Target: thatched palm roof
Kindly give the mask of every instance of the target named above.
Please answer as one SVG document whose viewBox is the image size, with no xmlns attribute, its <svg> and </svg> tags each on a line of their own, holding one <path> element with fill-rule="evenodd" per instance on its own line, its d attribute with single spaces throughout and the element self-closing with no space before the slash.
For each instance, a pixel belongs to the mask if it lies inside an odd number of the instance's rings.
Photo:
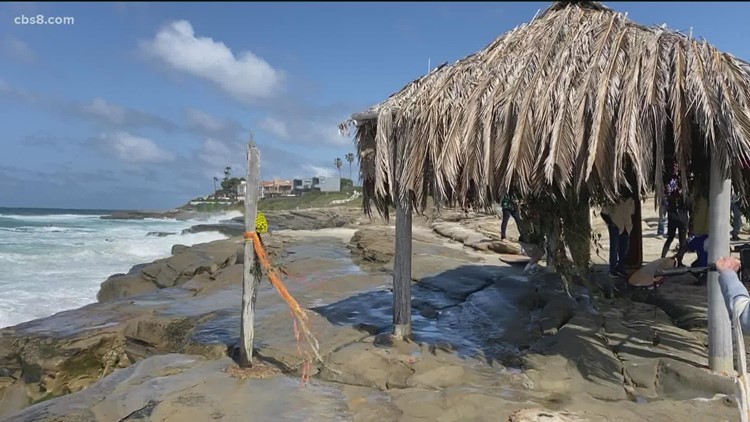
<svg viewBox="0 0 750 422">
<path fill-rule="evenodd" d="M 371 198 L 382 213 L 395 198 L 395 181 L 400 183 L 401 200 L 409 199 L 421 210 L 427 195 L 436 187 L 443 196 L 486 207 L 510 189 L 527 196 L 549 190 L 559 196 L 585 188 L 613 197 L 631 179 L 641 191 L 660 190 L 665 156 L 672 155 L 684 168 L 699 157 L 706 169 L 708 153 L 720 162 L 723 172 L 741 186 L 741 164 L 750 162 L 750 65 L 704 42 L 664 28 L 640 26 L 597 2 L 556 2 L 529 23 L 502 35 L 485 48 L 451 65 L 443 66 L 418 79 L 364 113 L 355 114 L 348 123 L 357 125 L 356 140 L 365 192 L 364 201 L 367 212 Z M 398 158 L 405 164 L 398 170 L 390 152 L 398 144 Z"/>
</svg>

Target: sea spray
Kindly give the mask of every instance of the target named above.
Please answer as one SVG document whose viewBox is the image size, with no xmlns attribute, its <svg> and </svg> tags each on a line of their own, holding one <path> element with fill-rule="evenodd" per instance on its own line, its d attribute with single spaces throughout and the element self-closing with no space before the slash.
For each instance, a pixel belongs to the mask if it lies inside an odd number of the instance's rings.
<svg viewBox="0 0 750 422">
<path fill-rule="evenodd" d="M 173 244 L 191 245 L 227 238 L 215 231 L 181 235 L 182 230 L 199 223 L 217 223 L 242 215 L 238 212 L 185 221 L 168 219 L 122 220 L 104 220 L 99 217 L 103 214 L 83 211 L 27 210 L 0 209 L 0 327 L 10 326 L 95 302 L 100 284 L 112 274 L 127 272 L 132 266 L 169 256 Z M 177 233 L 169 236 L 146 236 L 150 232 Z"/>
</svg>

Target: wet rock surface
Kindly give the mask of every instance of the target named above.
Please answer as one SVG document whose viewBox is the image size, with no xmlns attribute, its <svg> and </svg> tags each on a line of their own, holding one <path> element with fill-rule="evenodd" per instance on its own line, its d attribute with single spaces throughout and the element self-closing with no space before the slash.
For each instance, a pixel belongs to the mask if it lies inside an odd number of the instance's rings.
<svg viewBox="0 0 750 422">
<path fill-rule="evenodd" d="M 235 223 L 223 223 L 219 224 L 203 224 L 195 225 L 182 231 L 182 234 L 190 234 L 206 232 L 217 232 L 230 237 L 237 236 L 242 236 L 244 229 L 244 225 Z"/>
<path fill-rule="evenodd" d="M 344 395 L 339 386 L 314 382 L 301 389 L 297 379 L 271 372 L 266 378 L 243 381 L 233 377 L 228 370 L 235 364 L 227 357 L 209 361 L 201 356 L 169 354 L 150 358 L 117 372 L 81 392 L 38 404 L 5 420 L 9 421 L 126 421 L 135 420 L 150 421 L 221 420 L 234 421 L 247 420 L 249 414 L 255 420 L 306 420 L 307 415 L 316 415 L 317 420 L 348 421 Z"/>
<path fill-rule="evenodd" d="M 180 285 L 201 274 L 213 275 L 221 269 L 236 263 L 241 253 L 242 242 L 237 239 L 229 239 L 196 245 L 190 248 L 180 249 L 173 249 L 174 255 L 145 266 L 138 271 L 132 271 L 128 274 L 117 274 L 112 276 L 102 284 L 97 296 L 98 302 L 105 302 L 119 298 L 131 296 L 161 289 Z"/>
<path fill-rule="evenodd" d="M 444 239 L 426 223 L 414 227 L 412 303 L 414 336 L 407 342 L 390 337 L 393 226 L 377 224 L 313 232 L 278 231 L 264 238 L 277 263 L 284 265 L 289 292 L 310 311 L 311 325 L 321 344 L 322 362 L 313 363 L 311 383 L 299 390 L 299 375 L 303 364 L 287 307 L 265 280 L 261 283 L 256 311 L 255 357 L 272 371 L 262 376 L 234 377 L 231 370 L 239 336 L 242 266 L 237 259 L 241 239 L 224 240 L 225 254 L 216 253 L 211 264 L 196 265 L 205 250 L 175 246 L 174 257 L 191 252 L 178 277 L 163 268 L 163 261 L 132 269 L 130 276 L 147 272 L 164 286 L 138 295 L 111 300 L 0 330 L 0 416 L 12 421 L 246 420 L 249 413 L 259 420 L 391 421 L 549 421 L 736 420 L 737 412 L 729 379 L 708 372 L 703 332 L 696 311 L 689 311 L 689 289 L 682 289 L 681 306 L 667 296 L 659 299 L 594 301 L 596 308 L 576 289 L 569 298 L 553 278 L 527 278 L 497 260 L 496 254 Z M 474 231 L 500 223 L 485 217 L 486 222 L 461 222 Z"/>
<path fill-rule="evenodd" d="M 183 245 L 174 245 L 172 249 L 172 256 L 155 262 L 134 267 L 126 274 L 115 274 L 103 282 L 97 296 L 98 302 L 104 302 L 154 291 L 165 288 L 177 286 L 190 282 L 194 285 L 205 279 L 211 279 L 219 274 L 223 269 L 242 262 L 244 244 L 241 238 L 231 238 L 187 247 Z M 282 250 L 283 238 L 265 235 L 264 242 L 270 255 L 276 257 Z"/>
<path fill-rule="evenodd" d="M 242 265 L 232 264 L 212 272 L 200 272 L 187 282 L 141 295 L 96 304 L 0 330 L 0 367 L 10 375 L 0 387 L 3 414 L 23 407 L 32 402 L 78 391 L 118 368 L 125 367 L 151 356 L 174 352 L 197 354 L 213 359 L 229 355 L 239 338 Z M 289 260 L 285 263 L 290 276 L 289 289 L 303 304 L 309 295 L 336 298 L 353 289 L 361 290 L 374 283 L 383 284 L 383 276 L 364 277 L 353 264 L 340 266 L 341 256 L 349 256 L 345 246 L 339 239 L 322 238 L 289 247 Z M 265 281 L 259 291 L 256 331 L 257 353 L 291 371 L 296 371 L 301 362 L 288 309 Z M 336 327 L 313 313 L 311 325 L 321 337 L 321 350 L 328 351 L 368 335 L 352 327 Z M 330 254 L 316 244 L 322 240 L 325 245 L 338 243 L 338 247 L 329 246 Z"/>
</svg>

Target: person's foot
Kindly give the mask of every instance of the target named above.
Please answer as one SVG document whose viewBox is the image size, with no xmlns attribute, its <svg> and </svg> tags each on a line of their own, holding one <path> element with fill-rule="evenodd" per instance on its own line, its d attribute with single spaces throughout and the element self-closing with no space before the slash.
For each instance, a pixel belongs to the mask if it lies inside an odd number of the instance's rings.
<svg viewBox="0 0 750 422">
<path fill-rule="evenodd" d="M 734 236 L 731 236 L 730 240 L 733 241 L 739 241 L 742 239 L 738 236 L 736 235 L 732 235 Z"/>
<path fill-rule="evenodd" d="M 616 273 L 618 272 L 614 271 L 610 271 L 609 273 L 609 277 L 612 278 L 619 278 L 622 276 Z"/>
<path fill-rule="evenodd" d="M 617 269 L 616 271 L 615 269 L 615 274 L 616 274 L 623 277 L 628 277 L 628 275 L 626 271 L 622 269 Z"/>
</svg>

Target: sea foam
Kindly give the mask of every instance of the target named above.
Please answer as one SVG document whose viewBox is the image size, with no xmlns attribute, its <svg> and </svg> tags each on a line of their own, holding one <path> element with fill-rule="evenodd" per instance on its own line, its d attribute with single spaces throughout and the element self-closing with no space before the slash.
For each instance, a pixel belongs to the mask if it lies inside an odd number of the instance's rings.
<svg viewBox="0 0 750 422">
<path fill-rule="evenodd" d="M 12 326 L 27 321 L 48 316 L 64 310 L 74 309 L 96 301 L 96 295 L 102 282 L 114 273 L 125 273 L 134 265 L 153 261 L 170 255 L 172 244 L 192 245 L 227 238 L 216 231 L 181 235 L 181 231 L 197 223 L 215 223 L 242 215 L 238 212 L 214 216 L 199 220 L 180 221 L 169 219 L 122 220 L 104 220 L 98 215 L 58 214 L 43 215 L 3 214 L 0 209 L 0 327 Z M 146 236 L 150 232 L 176 233 L 168 236 Z"/>
</svg>

